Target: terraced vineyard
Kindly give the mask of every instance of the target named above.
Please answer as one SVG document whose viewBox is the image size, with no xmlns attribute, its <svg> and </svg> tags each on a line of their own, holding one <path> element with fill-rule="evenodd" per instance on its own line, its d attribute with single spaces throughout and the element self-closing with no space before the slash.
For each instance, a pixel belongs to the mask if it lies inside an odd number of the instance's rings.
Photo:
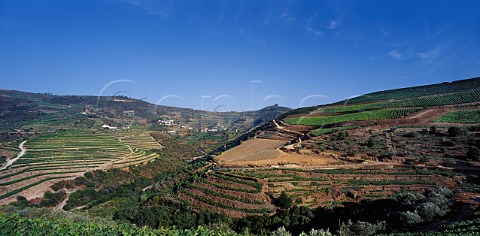
<svg viewBox="0 0 480 236">
<path fill-rule="evenodd" d="M 476 110 L 480 101 L 480 90 L 478 87 L 479 81 L 476 77 L 475 79 L 439 84 L 401 89 L 383 91 L 369 94 L 332 104 L 300 109 L 289 112 L 282 117 L 285 122 L 291 125 L 317 126 L 328 126 L 323 129 L 317 129 L 311 132 L 312 136 L 317 136 L 333 132 L 330 128 L 339 124 L 349 122 L 356 126 L 361 123 L 367 121 L 375 121 L 376 123 L 389 124 L 393 126 L 398 125 L 408 125 L 420 122 L 426 123 L 431 122 L 458 123 L 478 123 L 479 113 L 474 111 Z M 438 118 L 450 110 L 472 110 L 470 111 L 458 111 L 455 113 L 448 114 L 441 118 Z M 344 129 L 339 127 L 333 127 L 337 130 Z M 410 115 L 415 112 L 419 113 Z"/>
<path fill-rule="evenodd" d="M 159 156 L 152 150 L 160 150 L 164 147 L 157 142 L 149 135 L 142 134 L 142 135 L 127 136 L 118 138 L 120 141 L 125 144 L 133 151 L 132 156 L 127 159 L 115 161 L 112 166 L 116 168 L 132 165 L 146 163 L 153 160 Z"/>
<path fill-rule="evenodd" d="M 49 185 L 55 182 L 80 176 L 87 171 L 95 169 L 104 169 L 116 167 L 125 167 L 131 165 L 146 163 L 159 156 L 150 149 L 160 149 L 163 147 L 157 143 L 149 136 L 129 137 L 123 138 L 121 143 L 117 138 L 101 133 L 96 133 L 92 131 L 87 131 L 69 130 L 41 136 L 27 140 L 26 147 L 27 151 L 25 155 L 18 160 L 8 169 L 0 172 L 0 202 L 4 203 L 12 201 L 18 195 L 23 195 L 31 198 L 40 196 Z"/>
<path fill-rule="evenodd" d="M 74 120 L 73 128 L 62 128 L 56 133 L 51 132 L 48 122 L 57 122 L 51 117 L 39 122 L 29 122 L 34 128 L 24 126 L 26 135 L 2 145 L 2 150 L 17 153 L 16 147 L 26 136 L 26 154 L 6 170 L 0 172 L 0 205 L 11 202 L 19 195 L 27 197 L 28 202 L 20 198 L 16 204 L 21 206 L 41 205 L 49 196 L 41 197 L 53 183 L 81 176 L 86 172 L 98 169 L 121 168 L 114 171 L 94 171 L 75 181 L 66 181 L 51 187 L 68 199 L 47 206 L 58 208 L 93 212 L 111 219 L 128 221 L 157 228 L 161 222 L 191 221 L 207 219 L 209 225 L 217 214 L 234 218 L 253 216 L 276 227 L 283 222 L 297 220 L 292 217 L 303 213 L 311 220 L 326 221 L 315 214 L 338 214 L 358 212 L 352 219 L 365 214 L 356 209 L 371 208 L 368 212 L 375 212 L 377 204 L 389 204 L 404 196 L 416 196 L 415 205 L 408 206 L 408 211 L 415 212 L 431 200 L 423 202 L 419 194 L 432 187 L 445 187 L 445 213 L 449 208 L 447 201 L 478 204 L 478 161 L 479 128 L 480 80 L 471 81 L 378 92 L 355 98 L 347 102 L 299 109 L 254 128 L 219 147 L 217 142 L 210 142 L 215 151 L 204 148 L 202 135 L 212 135 L 209 140 L 229 137 L 216 133 L 207 134 L 191 132 L 186 140 L 198 145 L 190 145 L 166 134 L 165 127 L 153 123 L 148 135 L 143 127 L 121 128 L 117 130 L 91 129 L 106 123 L 105 118 L 86 109 L 82 117 L 85 121 Z M 240 219 L 227 219 L 233 222 L 245 221 L 245 225 L 259 228 L 255 217 Z M 450 190 L 463 193 L 458 199 L 446 193 Z M 454 211 L 442 216 L 451 217 L 460 205 L 451 206 Z M 50 133 L 35 132 L 40 127 Z M 151 162 L 140 168 L 130 167 Z M 430 218 L 418 213 L 421 220 Z M 378 212 L 388 217 L 390 213 Z"/>
<path fill-rule="evenodd" d="M 379 109 L 390 108 L 413 107 L 424 107 L 439 106 L 459 104 L 478 102 L 480 101 L 480 90 L 476 89 L 468 91 L 445 94 L 434 95 L 393 101 L 383 102 L 379 102 L 359 104 L 349 105 L 350 103 L 346 102 L 346 104 L 342 105 L 323 107 L 318 108 L 317 110 L 312 112 L 314 114 L 355 112 L 362 111 Z"/>
<path fill-rule="evenodd" d="M 167 184 L 181 200 L 196 207 L 234 217 L 243 217 L 248 215 L 273 214 L 277 207 L 271 204 L 280 193 L 285 192 L 293 199 L 296 204 L 309 207 L 333 207 L 344 202 L 356 202 L 367 199 L 389 198 L 393 194 L 404 191 L 413 191 L 420 192 L 430 187 L 437 186 L 452 186 L 464 178 L 463 174 L 444 170 L 421 168 L 411 168 L 388 165 L 376 167 L 371 167 L 364 169 L 304 169 L 282 168 L 261 168 L 257 169 L 249 168 L 211 170 L 207 168 L 198 170 L 191 174 L 185 172 L 181 177 Z"/>
<path fill-rule="evenodd" d="M 239 180 L 248 179 L 252 181 L 257 181 L 266 185 L 260 191 L 271 196 L 278 197 L 283 190 L 288 193 L 298 205 L 313 207 L 323 206 L 324 207 L 331 207 L 344 202 L 358 201 L 363 199 L 380 198 L 386 198 L 390 195 L 402 191 L 422 191 L 426 188 L 434 186 L 451 186 L 457 180 L 462 178 L 462 175 L 451 172 L 437 170 L 419 169 L 407 169 L 389 166 L 385 168 L 353 169 L 266 169 L 247 170 L 249 169 L 229 171 L 217 171 L 211 176 L 235 176 Z M 218 178 L 207 177 L 210 186 L 217 184 Z M 249 188 L 245 188 L 241 190 L 234 189 L 233 191 L 241 192 Z M 236 181 L 231 178 L 230 181 Z"/>
<path fill-rule="evenodd" d="M 236 217 L 249 215 L 268 214 L 273 213 L 275 207 L 271 204 L 271 200 L 269 196 L 263 192 L 264 183 L 255 178 L 245 177 L 223 172 L 209 171 L 208 168 L 194 174 L 187 180 L 185 180 L 176 185 L 175 189 L 179 198 L 190 204 L 199 208 L 204 208 L 210 211 L 225 214 L 229 216 Z"/>
<path fill-rule="evenodd" d="M 409 98 L 426 96 L 439 94 L 454 93 L 461 91 L 465 91 L 480 87 L 480 80 L 477 78 L 471 78 L 473 79 L 460 80 L 448 83 L 449 82 L 430 85 L 404 88 L 376 92 L 367 94 L 344 101 L 339 102 L 336 104 L 345 104 L 346 102 L 350 104 L 371 102 L 375 101 L 395 99 L 405 99 Z"/>
<path fill-rule="evenodd" d="M 157 142 L 150 136 L 145 134 L 140 134 L 142 135 L 127 136 L 119 138 L 121 142 L 126 144 L 132 147 L 133 148 L 139 148 L 144 150 L 161 149 L 164 147 Z"/>
<path fill-rule="evenodd" d="M 436 122 L 455 123 L 463 123 L 467 124 L 472 123 L 480 123 L 480 111 L 478 110 L 461 110 L 463 111 L 458 111 L 450 112 L 435 120 Z"/>
<path fill-rule="evenodd" d="M 479 191 L 462 184 L 469 181 L 465 175 L 454 171 L 452 167 L 461 163 L 467 149 L 461 146 L 478 145 L 476 138 L 458 137 L 449 144 L 448 127 L 439 128 L 437 122 L 454 123 L 478 123 L 480 115 L 478 109 L 480 98 L 479 79 L 380 92 L 370 94 L 340 103 L 294 110 L 276 119 L 266 128 L 257 132 L 238 146 L 225 151 L 213 159 L 220 168 L 206 173 L 203 177 L 185 185 L 182 195 L 183 199 L 217 212 L 224 212 L 236 216 L 260 213 L 246 210 L 246 197 L 234 198 L 243 194 L 264 194 L 272 199 L 272 204 L 282 192 L 286 192 L 296 204 L 311 207 L 333 207 L 344 202 L 356 202 L 367 199 L 390 198 L 395 194 L 406 191 L 421 192 L 429 187 L 440 186 L 468 191 Z M 280 142 L 276 146 L 267 147 L 265 140 Z M 472 130 L 470 137 L 476 136 L 474 127 L 463 128 Z M 248 199 L 248 203 L 255 202 L 254 198 Z M 263 186 L 255 189 L 255 184 Z M 232 192 L 220 192 L 225 189 Z M 216 196 L 211 200 L 207 196 Z"/>
<path fill-rule="evenodd" d="M 385 109 L 381 110 L 369 111 L 333 116 L 309 116 L 290 118 L 286 118 L 285 120 L 288 124 L 299 125 L 317 126 L 333 124 L 354 121 L 380 120 L 385 119 L 394 119 L 399 118 L 405 116 L 410 113 L 417 111 L 417 109 Z"/>
</svg>

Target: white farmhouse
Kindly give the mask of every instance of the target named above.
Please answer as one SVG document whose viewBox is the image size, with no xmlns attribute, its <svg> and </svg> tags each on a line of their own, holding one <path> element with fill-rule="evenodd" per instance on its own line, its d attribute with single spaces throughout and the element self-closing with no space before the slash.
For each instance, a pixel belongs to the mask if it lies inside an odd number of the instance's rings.
<svg viewBox="0 0 480 236">
<path fill-rule="evenodd" d="M 102 128 L 112 130 L 117 130 L 117 127 L 113 126 L 106 125 L 102 125 Z"/>
</svg>

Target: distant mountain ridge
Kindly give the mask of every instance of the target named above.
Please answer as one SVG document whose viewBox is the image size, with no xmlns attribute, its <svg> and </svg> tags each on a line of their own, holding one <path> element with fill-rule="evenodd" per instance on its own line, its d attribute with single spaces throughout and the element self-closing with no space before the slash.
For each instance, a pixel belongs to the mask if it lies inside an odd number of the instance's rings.
<svg viewBox="0 0 480 236">
<path fill-rule="evenodd" d="M 123 96 L 101 96 L 55 95 L 44 93 L 33 93 L 10 90 L 0 90 L 0 130 L 10 130 L 27 126 L 30 123 L 40 120 L 44 121 L 55 120 L 83 120 L 89 118 L 96 118 L 101 119 L 110 125 L 120 125 L 119 121 L 123 119 L 134 119 L 141 123 L 153 123 L 160 118 L 165 117 L 175 120 L 181 123 L 197 123 L 202 120 L 205 124 L 198 125 L 199 128 L 203 126 L 229 126 L 243 131 L 262 124 L 273 119 L 278 116 L 292 109 L 275 105 L 255 111 L 235 112 L 237 111 L 225 112 L 214 112 L 152 104 L 142 100 L 134 99 Z"/>
</svg>

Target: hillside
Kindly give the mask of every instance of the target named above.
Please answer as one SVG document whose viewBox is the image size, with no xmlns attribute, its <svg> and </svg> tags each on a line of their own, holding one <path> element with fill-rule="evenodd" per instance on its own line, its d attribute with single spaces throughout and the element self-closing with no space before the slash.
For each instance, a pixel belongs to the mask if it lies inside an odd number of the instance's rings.
<svg viewBox="0 0 480 236">
<path fill-rule="evenodd" d="M 203 156 L 213 149 L 290 109 L 277 106 L 268 107 L 258 111 L 218 113 L 175 107 L 159 106 L 126 97 L 62 96 L 0 90 L 0 151 L 2 156 L 1 171 L 0 173 L 0 205 L 15 201 L 17 195 L 40 201 L 48 187 L 60 181 L 69 181 L 95 170 L 125 169 L 162 160 L 167 164 L 173 160 L 166 160 L 165 153 L 175 153 L 173 162 L 177 164 L 165 168 L 162 171 L 169 170 L 182 163 Z M 20 145 L 26 151 L 17 161 L 15 158 Z M 75 190 L 69 190 L 67 195 Z"/>
<path fill-rule="evenodd" d="M 187 184 L 181 198 L 206 208 L 236 216 L 252 215 L 262 211 L 268 212 L 270 205 L 264 199 L 263 194 L 269 195 L 271 203 L 285 191 L 297 205 L 313 208 L 348 207 L 352 203 L 385 199 L 405 191 L 420 192 L 435 186 L 442 186 L 464 193 L 459 204 L 473 204 L 472 209 L 478 208 L 478 202 L 473 200 L 480 189 L 478 182 L 480 166 L 478 151 L 480 144 L 480 103 L 480 77 L 455 82 L 377 92 L 331 104 L 293 110 L 250 134 L 235 146 L 214 157 L 215 167 L 205 174 L 205 178 L 197 183 Z M 224 193 L 213 201 L 207 200 L 213 191 Z M 234 195 L 249 199 L 247 205 L 238 199 L 233 203 Z"/>
<path fill-rule="evenodd" d="M 436 84 L 388 90 L 370 93 L 344 100 L 331 104 L 300 108 L 291 111 L 281 116 L 283 117 L 297 115 L 305 115 L 320 110 L 327 109 L 324 111 L 333 112 L 331 111 L 340 112 L 357 111 L 374 109 L 392 107 L 436 106 L 460 104 L 471 101 L 476 102 L 477 97 L 474 91 L 480 87 L 480 78 L 470 78 L 472 79 L 461 80 Z M 465 100 L 455 100 L 455 97 L 461 97 L 466 96 Z M 468 92 L 464 94 L 458 94 L 462 92 Z M 435 97 L 438 95 L 443 95 L 440 97 Z M 367 105 L 359 105 L 361 104 L 369 104 Z M 452 94 L 451 97 L 447 95 Z M 330 109 L 335 108 L 335 110 Z"/>
<path fill-rule="evenodd" d="M 364 123 L 368 121 L 387 122 L 394 120 L 399 125 L 424 125 L 440 123 L 446 119 L 440 117 L 454 111 L 466 112 L 477 109 L 480 98 L 480 77 L 471 79 L 431 85 L 391 90 L 371 93 L 332 104 L 306 108 L 297 109 L 284 114 L 282 117 L 287 124 L 310 126 L 318 129 L 312 132 L 313 136 L 321 131 L 317 128 L 322 128 L 338 127 L 352 125 L 356 123 Z M 478 123 L 478 116 L 474 116 L 469 121 L 459 120 L 458 121 L 448 120 L 444 123 Z M 391 122 L 391 126 L 396 125 Z"/>
<path fill-rule="evenodd" d="M 152 104 L 144 101 L 125 97 L 69 96 L 64 96 L 5 90 L 0 90 L 0 100 L 2 104 L 0 108 L 0 142 L 10 141 L 26 133 L 41 133 L 50 132 L 60 129 L 76 128 L 83 129 L 94 129 L 106 125 L 123 129 L 151 130 L 164 132 L 188 142 L 195 141 L 200 137 L 208 144 L 201 146 L 196 146 L 207 151 L 233 138 L 254 127 L 262 124 L 290 110 L 288 107 L 272 106 L 257 111 L 235 112 L 213 112 L 197 110 L 186 108 L 178 108 Z"/>
<path fill-rule="evenodd" d="M 263 235 L 275 230 L 282 232 L 282 227 L 296 235 L 326 228 L 341 235 L 362 235 L 396 232 L 445 233 L 478 232 L 478 224 L 480 165 L 480 77 L 455 82 L 375 92 L 336 103 L 294 110 L 273 106 L 256 111 L 219 113 L 157 106 L 123 97 L 102 97 L 97 105 L 92 97 L 56 96 L 3 91 L 6 106 L 1 110 L 3 127 L 14 126 L 3 130 L 5 138 L 2 149 L 12 157 L 22 138 L 26 138 L 26 153 L 0 174 L 0 203 L 19 209 L 45 207 L 83 213 L 110 221 L 126 222 L 158 229 L 152 234 L 162 234 L 171 227 L 181 230 L 194 228 L 200 225 L 229 230 L 219 232 L 200 229 L 201 232 L 227 234 L 248 232 Z M 138 228 L 125 226 L 128 232 L 138 232 Z M 2 220 L 10 221 L 17 216 L 1 216 Z M 51 224 L 67 224 L 62 221 L 55 221 Z M 17 111 L 24 106 L 29 112 Z M 118 129 L 102 128 L 104 124 Z M 42 220 L 31 221 L 39 225 Z M 16 123 L 16 117 L 23 117 Z"/>
</svg>

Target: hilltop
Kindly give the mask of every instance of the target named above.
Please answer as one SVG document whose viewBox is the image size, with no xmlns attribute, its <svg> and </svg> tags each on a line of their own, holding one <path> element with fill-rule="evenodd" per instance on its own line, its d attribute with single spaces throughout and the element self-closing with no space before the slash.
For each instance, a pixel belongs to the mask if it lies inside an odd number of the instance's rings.
<svg viewBox="0 0 480 236">
<path fill-rule="evenodd" d="M 152 104 L 142 100 L 134 99 L 123 96 L 66 96 L 6 90 L 0 90 L 0 97 L 2 105 L 0 109 L 0 141 L 8 141 L 14 139 L 9 133 L 17 133 L 19 137 L 24 133 L 44 133 L 67 128 L 94 129 L 106 125 L 120 129 L 139 129 L 156 130 L 171 134 L 187 142 L 191 143 L 199 138 L 199 134 L 204 134 L 200 137 L 212 143 L 202 148 L 206 151 L 240 135 L 252 128 L 260 125 L 290 110 L 291 109 L 275 105 L 257 111 L 235 112 L 213 112 L 183 108 L 172 107 Z"/>
</svg>

